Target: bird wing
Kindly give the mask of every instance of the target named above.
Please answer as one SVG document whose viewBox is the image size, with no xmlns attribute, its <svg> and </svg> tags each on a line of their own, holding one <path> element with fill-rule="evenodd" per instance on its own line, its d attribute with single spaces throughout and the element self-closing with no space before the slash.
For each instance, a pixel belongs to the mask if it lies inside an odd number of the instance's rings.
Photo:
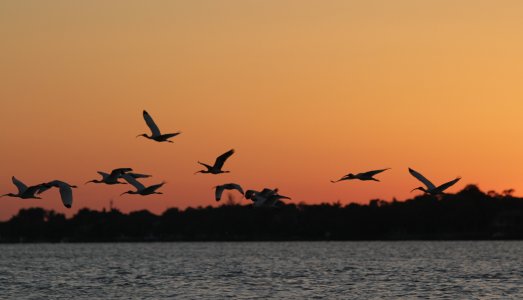
<svg viewBox="0 0 523 300">
<path fill-rule="evenodd" d="M 442 192 L 447 189 L 451 186 L 458 182 L 461 178 L 459 177 L 455 179 L 441 185 L 437 187 L 437 191 L 438 189 L 441 193 Z"/>
<path fill-rule="evenodd" d="M 13 176 L 12 177 L 12 181 L 14 185 L 16 185 L 17 188 L 19 192 L 19 194 L 21 194 L 25 191 L 27 190 L 27 186 L 19 180 Z"/>
<path fill-rule="evenodd" d="M 234 154 L 234 149 L 232 149 L 223 154 L 218 157 L 217 158 L 215 162 L 214 167 L 220 169 L 222 168 L 225 162 L 230 156 Z"/>
<path fill-rule="evenodd" d="M 147 111 L 144 110 L 143 113 L 143 117 L 147 125 L 150 129 L 152 134 L 152 136 L 157 136 L 161 135 L 161 133 L 158 127 L 155 123 L 151 116 L 149 115 Z"/>
<path fill-rule="evenodd" d="M 70 185 L 64 182 L 57 180 L 50 182 L 46 184 L 56 187 L 58 187 L 63 205 L 67 208 L 71 208 L 72 206 L 73 200 L 72 189 Z"/>
<path fill-rule="evenodd" d="M 427 179 L 422 175 L 416 171 L 410 168 L 409 169 L 409 173 L 420 181 L 424 184 L 425 184 L 428 190 L 431 190 L 436 188 L 434 184 Z"/>
<path fill-rule="evenodd" d="M 110 175 L 108 175 L 107 180 L 115 180 L 115 181 L 123 175 L 121 174 L 124 174 L 133 170 L 132 168 L 118 168 L 111 171 Z M 104 179 L 106 179 L 105 176 Z"/>
<path fill-rule="evenodd" d="M 175 132 L 177 133 L 172 133 L 162 135 L 167 139 L 178 135 L 182 132 Z"/>
<path fill-rule="evenodd" d="M 157 190 L 157 189 L 161 187 L 166 183 L 164 182 L 158 184 L 152 185 L 146 188 L 147 191 L 149 191 L 153 192 Z"/>
<path fill-rule="evenodd" d="M 39 194 L 49 189 L 51 187 L 46 187 L 42 184 L 37 185 L 28 187 L 25 191 L 25 193 L 32 195 L 37 194 Z"/>
<path fill-rule="evenodd" d="M 127 173 L 125 173 L 120 176 L 130 184 L 134 186 L 138 191 L 145 189 L 145 186 L 139 182 L 131 175 Z"/>
<path fill-rule="evenodd" d="M 135 173 L 130 173 L 132 172 L 128 173 L 130 175 L 135 178 L 148 178 L 152 176 L 152 175 L 145 174 Z"/>
<path fill-rule="evenodd" d="M 97 171 L 97 173 L 101 175 L 103 180 L 104 180 L 109 176 L 111 175 L 109 174 L 101 171 Z"/>
<path fill-rule="evenodd" d="M 372 177 L 373 176 L 380 173 L 390 169 L 391 168 L 387 168 L 385 169 L 375 170 L 362 173 L 361 174 L 361 175 L 366 176 Z"/>
<path fill-rule="evenodd" d="M 231 183 L 230 186 L 231 188 L 229 189 L 234 189 L 241 193 L 243 196 L 244 194 L 244 192 L 241 186 L 238 184 Z"/>
<path fill-rule="evenodd" d="M 216 186 L 215 193 L 215 200 L 217 201 L 221 200 L 221 197 L 224 190 L 225 190 L 225 186 L 223 185 L 218 185 L 220 186 Z"/>
</svg>

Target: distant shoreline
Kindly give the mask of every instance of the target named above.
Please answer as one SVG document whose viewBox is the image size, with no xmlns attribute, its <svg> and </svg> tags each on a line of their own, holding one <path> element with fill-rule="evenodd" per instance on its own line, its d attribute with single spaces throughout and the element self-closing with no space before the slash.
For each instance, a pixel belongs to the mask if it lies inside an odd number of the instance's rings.
<svg viewBox="0 0 523 300">
<path fill-rule="evenodd" d="M 473 184 L 459 192 L 438 197 L 423 195 L 404 201 L 394 201 L 372 200 L 366 205 L 352 203 L 344 206 L 338 203 L 313 205 L 303 204 L 289 204 L 278 207 L 268 207 L 256 208 L 251 206 L 228 203 L 218 207 L 201 207 L 182 210 L 172 207 L 159 216 L 144 210 L 126 214 L 114 209 L 109 211 L 98 211 L 83 209 L 71 218 L 67 218 L 62 214 L 40 208 L 23 209 L 8 221 L 0 222 L 0 243 L 44 243 L 185 242 L 227 242 L 346 241 L 512 241 L 523 240 L 523 198 L 514 197 L 510 194 L 483 193 Z"/>
</svg>

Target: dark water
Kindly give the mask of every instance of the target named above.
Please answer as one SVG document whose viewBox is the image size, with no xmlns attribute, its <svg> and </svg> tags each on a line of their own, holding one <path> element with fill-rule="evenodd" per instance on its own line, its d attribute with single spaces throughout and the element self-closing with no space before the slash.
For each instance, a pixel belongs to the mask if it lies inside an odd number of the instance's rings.
<svg viewBox="0 0 523 300">
<path fill-rule="evenodd" d="M 514 299 L 523 298 L 523 242 L 263 242 L 259 243 L 161 243 L 139 244 L 54 244 L 0 245 L 0 298 L 19 299 L 61 298 L 65 299 L 122 298 L 182 298 L 186 299 L 255 298 L 303 299 L 308 298 L 348 299 L 355 298 L 415 298 L 460 299 L 483 298 Z"/>
</svg>

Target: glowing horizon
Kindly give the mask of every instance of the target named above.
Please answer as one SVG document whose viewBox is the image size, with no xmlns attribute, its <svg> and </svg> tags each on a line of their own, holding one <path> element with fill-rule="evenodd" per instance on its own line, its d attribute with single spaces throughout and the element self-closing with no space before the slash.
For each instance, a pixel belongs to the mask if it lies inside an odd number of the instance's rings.
<svg viewBox="0 0 523 300">
<path fill-rule="evenodd" d="M 247 189 L 278 188 L 295 203 L 346 202 L 366 203 L 371 199 L 407 199 L 419 184 L 406 170 L 411 166 L 439 185 L 460 175 L 463 179 L 448 191 L 456 192 L 471 182 L 486 191 L 513 188 L 520 193 L 523 178 L 517 162 L 523 150 L 521 112 L 523 108 L 523 77 L 521 1 L 505 1 L 501 4 L 488 1 L 328 1 L 224 1 L 115 2 L 91 1 L 85 3 L 64 1 L 43 2 L 33 1 L 5 1 L 0 3 L 0 42 L 3 48 L 0 97 L 3 104 L 0 194 L 17 191 L 10 178 L 14 175 L 28 185 L 58 179 L 78 185 L 72 210 L 63 207 L 57 190 L 44 193 L 42 201 L 1 197 L 0 219 L 6 219 L 24 207 L 38 206 L 71 215 L 84 206 L 95 209 L 107 208 L 110 200 L 124 212 L 143 208 L 159 214 L 169 207 L 216 205 L 212 186 L 235 181 Z M 167 181 L 160 196 L 119 196 L 128 187 L 82 184 L 99 176 L 96 171 L 106 171 L 129 166 L 137 172 L 154 175 L 145 184 Z M 145 108 L 164 132 L 182 132 L 171 145 L 135 137 L 148 131 L 141 114 Z M 226 163 L 227 175 L 192 174 L 200 168 L 196 161 L 213 162 L 217 155 L 233 148 L 237 151 Z M 391 167 L 377 176 L 382 182 L 329 182 L 350 172 L 355 173 Z"/>
</svg>

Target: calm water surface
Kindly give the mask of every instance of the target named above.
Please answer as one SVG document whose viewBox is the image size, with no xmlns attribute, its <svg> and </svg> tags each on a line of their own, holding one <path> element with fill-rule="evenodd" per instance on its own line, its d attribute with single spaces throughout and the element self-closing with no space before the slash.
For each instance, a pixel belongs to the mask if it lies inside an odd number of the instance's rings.
<svg viewBox="0 0 523 300">
<path fill-rule="evenodd" d="M 405 298 L 468 299 L 474 298 L 523 299 L 523 242 L 261 242 L 257 243 L 170 243 L 96 244 L 42 244 L 0 245 L 0 298 L 15 299 L 34 299 L 57 298 L 67 299 L 122 298 L 181 298 L 188 299 L 257 298 L 301 299 L 307 298 L 352 299 Z"/>
</svg>

